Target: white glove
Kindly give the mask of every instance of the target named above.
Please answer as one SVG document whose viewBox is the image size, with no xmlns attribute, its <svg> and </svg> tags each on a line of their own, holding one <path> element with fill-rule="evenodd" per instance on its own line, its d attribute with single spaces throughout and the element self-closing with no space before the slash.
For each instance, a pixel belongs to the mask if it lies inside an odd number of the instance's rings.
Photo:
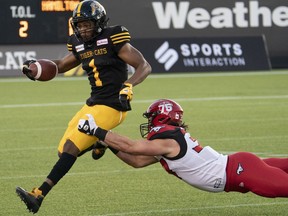
<svg viewBox="0 0 288 216">
<path fill-rule="evenodd" d="M 88 120 L 84 119 L 80 119 L 78 123 L 78 130 L 81 132 L 85 133 L 89 135 L 95 135 L 96 130 L 98 127 L 92 115 L 90 114 L 86 114 L 87 117 L 88 115 Z"/>
</svg>

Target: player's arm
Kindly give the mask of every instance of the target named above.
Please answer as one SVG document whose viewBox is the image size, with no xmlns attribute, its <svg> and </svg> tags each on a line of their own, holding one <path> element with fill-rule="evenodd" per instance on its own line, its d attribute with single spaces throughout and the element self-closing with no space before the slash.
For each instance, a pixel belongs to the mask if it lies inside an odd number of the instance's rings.
<svg viewBox="0 0 288 216">
<path fill-rule="evenodd" d="M 153 156 L 135 155 L 134 155 L 127 153 L 119 151 L 116 155 L 116 156 L 127 164 L 135 168 L 141 168 L 158 162 L 158 160 Z"/>
<path fill-rule="evenodd" d="M 135 72 L 134 73 L 126 82 L 131 84 L 134 86 L 140 83 L 150 74 L 152 69 L 151 68 L 150 64 L 147 62 L 143 56 L 140 51 L 139 51 L 129 43 L 126 43 L 126 44 L 122 46 L 118 53 L 118 56 L 124 61 L 135 68 Z"/>
<path fill-rule="evenodd" d="M 140 52 L 129 43 L 125 43 L 120 49 L 118 53 L 118 56 L 124 61 L 135 68 L 135 71 L 131 77 L 123 83 L 121 89 L 119 93 L 119 99 L 122 106 L 129 110 L 131 109 L 130 104 L 129 102 L 132 100 L 133 94 L 132 87 L 142 82 L 151 72 L 151 67 L 149 63 L 148 63 Z"/>
<path fill-rule="evenodd" d="M 51 61 L 55 62 L 58 67 L 58 73 L 64 73 L 77 66 L 81 63 L 73 54 L 72 52 L 68 54 L 61 59 L 53 60 Z"/>
<path fill-rule="evenodd" d="M 58 73 L 63 73 L 75 67 L 81 63 L 72 53 L 70 53 L 61 59 L 55 60 L 51 60 L 57 65 L 58 69 Z M 34 81 L 35 81 L 35 77 L 32 74 L 32 72 L 30 68 L 29 68 L 31 64 L 35 63 L 38 60 L 31 59 L 29 60 L 25 60 L 27 61 L 23 62 L 22 71 L 28 78 Z"/>
<path fill-rule="evenodd" d="M 125 136 L 120 135 L 115 133 L 111 131 L 108 131 L 103 141 L 108 145 L 115 149 L 129 154 L 138 155 L 154 156 L 161 155 L 166 155 L 173 151 L 174 146 L 176 141 L 175 141 L 171 139 L 163 139 L 147 140 L 141 139 L 143 140 L 133 140 Z"/>
<path fill-rule="evenodd" d="M 108 131 L 101 128 L 97 125 L 92 115 L 87 113 L 88 119 L 80 119 L 78 125 L 78 130 L 89 135 L 93 135 L 97 137 L 111 147 L 120 151 L 131 154 L 136 155 L 156 156 L 160 155 L 164 155 L 172 157 L 178 154 L 180 150 L 180 148 L 178 144 L 175 140 L 171 139 L 166 139 L 144 140 L 145 139 L 139 140 L 133 140 L 125 136 L 120 135 L 112 132 L 113 131 Z"/>
</svg>

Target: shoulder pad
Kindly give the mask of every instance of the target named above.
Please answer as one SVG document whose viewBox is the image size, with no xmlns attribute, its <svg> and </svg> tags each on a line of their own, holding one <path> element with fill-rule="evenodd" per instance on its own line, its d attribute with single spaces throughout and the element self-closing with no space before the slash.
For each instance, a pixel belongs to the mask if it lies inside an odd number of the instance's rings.
<svg viewBox="0 0 288 216">
<path fill-rule="evenodd" d="M 112 28 L 112 32 L 110 38 L 114 46 L 115 45 L 125 42 L 123 43 L 125 43 L 130 41 L 131 39 L 130 33 L 129 33 L 127 28 L 123 26 L 112 26 L 114 27 L 110 27 Z"/>
<path fill-rule="evenodd" d="M 79 44 L 80 44 L 79 40 L 76 38 L 75 34 L 72 34 L 72 35 L 68 37 L 67 44 L 68 51 L 73 51 L 73 47 L 74 47 Z"/>
<path fill-rule="evenodd" d="M 165 136 L 165 138 L 172 138 L 174 136 L 175 132 L 181 131 L 183 134 L 183 131 L 179 127 L 168 125 L 162 125 L 154 127 L 150 130 L 150 131 L 147 137 L 148 140 L 152 139 L 161 138 L 163 136 Z"/>
</svg>

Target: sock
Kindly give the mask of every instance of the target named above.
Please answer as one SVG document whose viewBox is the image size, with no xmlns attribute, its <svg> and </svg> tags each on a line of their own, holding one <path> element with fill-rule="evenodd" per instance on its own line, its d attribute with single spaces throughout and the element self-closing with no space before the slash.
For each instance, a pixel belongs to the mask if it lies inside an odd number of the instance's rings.
<svg viewBox="0 0 288 216">
<path fill-rule="evenodd" d="M 42 195 L 45 196 L 47 195 L 52 188 L 52 186 L 50 186 L 47 182 L 43 182 L 43 183 L 38 189 L 42 191 Z"/>
<path fill-rule="evenodd" d="M 47 177 L 49 179 L 53 182 L 54 185 L 56 185 L 61 178 L 68 172 L 73 165 L 77 158 L 77 157 L 74 156 L 65 152 L 63 152 L 61 157 L 60 158 L 56 163 L 50 173 Z M 49 190 L 46 184 L 44 182 L 42 185 L 44 190 L 45 190 L 46 195 L 49 191 Z"/>
</svg>

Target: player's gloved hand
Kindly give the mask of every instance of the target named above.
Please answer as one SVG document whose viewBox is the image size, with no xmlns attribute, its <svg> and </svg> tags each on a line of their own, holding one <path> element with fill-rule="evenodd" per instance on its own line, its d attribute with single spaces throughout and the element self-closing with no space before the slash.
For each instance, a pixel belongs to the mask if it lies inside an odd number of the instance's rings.
<svg viewBox="0 0 288 216">
<path fill-rule="evenodd" d="M 130 105 L 130 101 L 131 101 L 133 97 L 132 84 L 128 83 L 123 83 L 121 89 L 119 93 L 119 98 L 120 102 L 122 105 L 122 107 L 127 108 L 125 109 L 129 110 L 131 109 Z"/>
<path fill-rule="evenodd" d="M 96 131 L 96 130 L 98 127 L 92 115 L 90 114 L 86 114 L 87 117 L 88 115 L 88 120 L 84 119 L 80 119 L 78 123 L 78 130 L 81 132 L 85 133 L 89 135 L 95 135 Z"/>
<path fill-rule="evenodd" d="M 86 114 L 87 117 L 88 115 L 88 120 L 84 119 L 80 119 L 78 123 L 78 129 L 79 131 L 87 134 L 88 135 L 93 135 L 97 137 L 100 140 L 104 141 L 107 133 L 108 133 L 108 131 L 99 127 L 96 123 L 92 115 L 90 114 Z"/>
<path fill-rule="evenodd" d="M 32 71 L 29 69 L 29 67 L 31 64 L 37 62 L 34 60 L 27 60 L 23 63 L 22 70 L 23 74 L 24 74 L 31 80 L 35 81 L 35 79 L 31 74 Z"/>
</svg>

